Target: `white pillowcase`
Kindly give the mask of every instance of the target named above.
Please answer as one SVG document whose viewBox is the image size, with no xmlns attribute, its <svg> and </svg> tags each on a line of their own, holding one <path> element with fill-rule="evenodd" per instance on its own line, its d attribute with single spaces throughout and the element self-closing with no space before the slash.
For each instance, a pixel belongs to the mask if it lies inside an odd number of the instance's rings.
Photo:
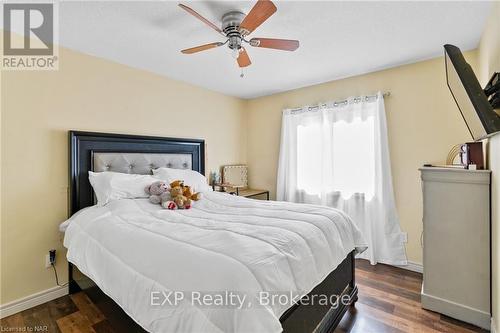
<svg viewBox="0 0 500 333">
<path fill-rule="evenodd" d="M 191 186 L 194 192 L 201 192 L 212 191 L 212 188 L 208 184 L 207 178 L 200 173 L 196 171 L 187 169 L 181 169 L 165 168 L 161 168 L 153 169 L 152 171 L 154 176 L 168 183 L 170 183 L 176 180 L 182 180 L 186 185 Z"/>
<path fill-rule="evenodd" d="M 89 171 L 89 180 L 94 190 L 99 206 L 103 206 L 112 200 L 142 198 L 146 198 L 149 196 L 145 191 L 145 187 L 159 180 L 151 175 L 128 174 L 113 172 L 95 172 Z"/>
</svg>

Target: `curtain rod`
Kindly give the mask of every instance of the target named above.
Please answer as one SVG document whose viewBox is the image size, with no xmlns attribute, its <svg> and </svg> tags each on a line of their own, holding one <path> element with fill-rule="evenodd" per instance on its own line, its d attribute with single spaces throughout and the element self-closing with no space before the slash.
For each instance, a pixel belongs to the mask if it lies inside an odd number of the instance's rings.
<svg viewBox="0 0 500 333">
<path fill-rule="evenodd" d="M 364 97 L 367 99 L 371 98 L 375 98 L 378 96 L 376 95 L 368 95 L 364 96 L 361 96 L 355 97 L 352 99 L 361 101 L 361 98 Z M 314 106 L 309 106 L 308 109 L 311 110 L 316 109 L 322 106 L 327 106 L 327 104 L 326 103 L 322 103 Z M 348 98 L 343 100 L 333 102 L 334 106 L 338 105 L 339 104 L 343 104 L 348 102 Z M 391 92 L 390 91 L 386 91 L 385 93 L 384 91 L 382 95 L 385 99 L 385 97 L 389 97 L 391 96 Z M 297 108 L 293 108 L 289 109 L 293 112 L 294 111 L 298 111 L 304 109 L 301 107 Z"/>
</svg>

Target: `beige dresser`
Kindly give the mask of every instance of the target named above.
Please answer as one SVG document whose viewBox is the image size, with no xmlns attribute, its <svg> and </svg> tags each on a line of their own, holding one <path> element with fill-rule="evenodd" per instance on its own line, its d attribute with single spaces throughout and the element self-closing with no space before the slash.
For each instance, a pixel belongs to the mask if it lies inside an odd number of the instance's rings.
<svg viewBox="0 0 500 333">
<path fill-rule="evenodd" d="M 471 323 L 486 329 L 490 329 L 490 184 L 491 172 L 487 170 L 470 170 L 427 167 L 420 169 L 421 173 L 423 193 L 423 264 L 424 270 L 422 292 L 422 307 Z"/>
</svg>

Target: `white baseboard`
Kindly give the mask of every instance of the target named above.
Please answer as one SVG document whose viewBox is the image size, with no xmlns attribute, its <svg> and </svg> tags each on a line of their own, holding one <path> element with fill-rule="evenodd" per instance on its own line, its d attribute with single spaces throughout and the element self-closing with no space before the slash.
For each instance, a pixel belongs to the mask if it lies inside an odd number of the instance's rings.
<svg viewBox="0 0 500 333">
<path fill-rule="evenodd" d="M 430 295 L 424 293 L 422 287 L 421 298 L 421 302 L 423 308 L 447 315 L 447 316 L 467 322 L 488 330 L 492 327 L 492 321 L 489 313 L 461 304 Z"/>
<path fill-rule="evenodd" d="M 68 294 L 68 287 L 61 287 L 57 286 L 52 288 L 39 292 L 17 300 L 4 304 L 0 305 L 0 319 L 17 313 L 36 306 L 47 302 L 63 296 Z"/>
<path fill-rule="evenodd" d="M 495 319 L 493 316 L 491 319 L 491 333 L 497 333 L 498 331 L 496 324 Z"/>
<path fill-rule="evenodd" d="M 407 270 L 419 273 L 423 273 L 423 266 L 421 263 L 411 262 L 413 261 L 408 261 L 407 265 L 397 265 L 395 266 L 406 270 Z"/>
</svg>

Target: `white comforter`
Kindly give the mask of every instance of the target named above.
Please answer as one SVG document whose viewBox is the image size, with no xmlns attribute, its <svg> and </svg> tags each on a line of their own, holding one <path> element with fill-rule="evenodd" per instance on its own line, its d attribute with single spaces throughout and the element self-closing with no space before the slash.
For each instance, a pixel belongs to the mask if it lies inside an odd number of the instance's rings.
<svg viewBox="0 0 500 333">
<path fill-rule="evenodd" d="M 337 210 L 321 206 L 253 200 L 210 191 L 189 210 L 166 210 L 143 199 L 113 201 L 102 208 L 94 206 L 81 210 L 60 227 L 65 230 L 64 246 L 68 249 L 67 258 L 91 279 L 145 329 L 151 332 L 281 332 L 280 317 L 291 304 L 270 304 L 266 301 L 256 302 L 256 296 L 263 291 L 278 293 L 291 292 L 295 297 L 307 294 L 341 263 L 348 253 L 365 245 L 358 229 L 346 215 Z M 235 292 L 249 301 L 241 308 L 232 302 L 222 306 L 196 301 L 194 295 L 219 295 L 224 291 Z M 184 298 L 173 304 L 174 296 L 164 297 L 171 291 L 181 291 Z"/>
</svg>

